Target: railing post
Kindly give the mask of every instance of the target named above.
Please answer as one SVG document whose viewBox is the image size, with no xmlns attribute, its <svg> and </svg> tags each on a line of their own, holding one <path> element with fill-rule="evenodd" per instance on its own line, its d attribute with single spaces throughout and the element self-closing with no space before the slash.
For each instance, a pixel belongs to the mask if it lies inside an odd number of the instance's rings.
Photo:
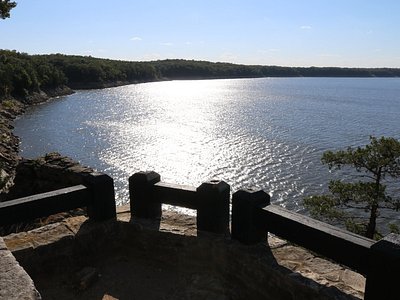
<svg viewBox="0 0 400 300">
<path fill-rule="evenodd" d="M 376 300 L 380 299 L 391 300 L 399 299 L 400 295 L 399 282 L 400 258 L 400 235 L 396 234 L 389 234 L 388 236 L 372 245 L 370 250 L 369 263 L 369 269 L 367 274 L 365 294 L 364 299 L 367 300 Z"/>
<path fill-rule="evenodd" d="M 96 221 L 101 221 L 111 219 L 116 219 L 116 211 L 115 196 L 113 180 L 110 176 L 98 172 L 94 172 L 84 176 L 84 184 L 89 188 L 91 195 L 91 199 L 89 204 L 87 208 L 87 212 L 90 219 Z"/>
<path fill-rule="evenodd" d="M 232 238 L 248 245 L 258 243 L 266 240 L 267 232 L 263 229 L 256 225 L 255 212 L 254 214 L 255 209 L 264 207 L 270 204 L 270 197 L 264 190 L 256 190 L 248 189 L 246 190 L 240 190 L 233 194 L 232 199 Z"/>
<path fill-rule="evenodd" d="M 203 183 L 196 189 L 198 202 L 197 211 L 197 230 L 202 231 L 206 231 L 221 234 L 229 233 L 229 210 L 230 190 L 230 186 L 223 181 L 213 180 Z"/>
<path fill-rule="evenodd" d="M 156 199 L 153 199 L 152 188 L 156 183 L 160 181 L 160 176 L 158 173 L 151 171 L 145 172 L 139 172 L 132 175 L 129 179 L 129 184 L 130 206 L 132 216 L 142 218 L 161 218 L 161 202 Z"/>
</svg>

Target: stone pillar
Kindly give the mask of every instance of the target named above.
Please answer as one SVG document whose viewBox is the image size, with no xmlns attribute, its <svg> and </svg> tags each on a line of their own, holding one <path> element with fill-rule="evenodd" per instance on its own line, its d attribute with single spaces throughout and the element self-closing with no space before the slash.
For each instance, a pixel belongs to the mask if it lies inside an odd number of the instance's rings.
<svg viewBox="0 0 400 300">
<path fill-rule="evenodd" d="M 206 182 L 200 185 L 196 190 L 198 202 L 197 211 L 197 230 L 202 231 L 206 231 L 221 234 L 229 233 L 229 213 L 230 191 L 230 186 L 223 181 L 213 180 L 212 181 Z"/>
<path fill-rule="evenodd" d="M 248 245 L 258 243 L 266 240 L 267 232 L 255 224 L 255 209 L 264 207 L 270 204 L 270 196 L 265 191 L 261 190 L 245 189 L 247 190 L 240 190 L 233 194 L 232 199 L 232 238 Z"/>
<path fill-rule="evenodd" d="M 372 245 L 370 250 L 369 263 L 369 268 L 367 275 L 365 294 L 364 299 L 367 300 L 377 300 L 381 299 L 390 300 L 400 299 L 400 290 L 398 286 L 400 277 L 399 273 L 400 267 L 400 235 L 396 234 L 389 234 L 388 236 Z"/>
<path fill-rule="evenodd" d="M 145 172 L 139 172 L 132 175 L 129 179 L 129 185 L 130 205 L 131 213 L 133 217 L 144 218 L 161 218 L 161 202 L 153 198 L 152 188 L 156 183 L 160 181 L 160 176 L 158 173 L 151 171 Z"/>
<path fill-rule="evenodd" d="M 96 172 L 92 172 L 84 177 L 84 184 L 89 188 L 91 195 L 91 199 L 90 203 L 87 208 L 87 212 L 90 219 L 96 221 L 101 221 L 111 219 L 116 219 L 116 208 L 114 187 L 113 180 L 111 177 L 105 174 Z"/>
</svg>

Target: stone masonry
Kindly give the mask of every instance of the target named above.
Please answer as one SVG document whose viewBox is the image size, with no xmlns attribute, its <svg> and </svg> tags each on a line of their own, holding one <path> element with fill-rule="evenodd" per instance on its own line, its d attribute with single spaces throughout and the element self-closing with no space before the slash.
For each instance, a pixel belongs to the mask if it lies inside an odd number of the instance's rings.
<svg viewBox="0 0 400 300">
<path fill-rule="evenodd" d="M 7 248 L 2 238 L 0 236 L 0 299 L 9 300 L 37 300 L 42 299 L 38 291 L 37 291 L 33 282 L 29 275 L 25 271 L 19 264 L 16 260 L 12 254 Z"/>
<path fill-rule="evenodd" d="M 194 217 L 182 215 L 172 211 L 164 212 L 161 221 L 131 220 L 129 207 L 118 207 L 118 220 L 99 223 L 88 222 L 85 216 L 74 217 L 30 231 L 4 237 L 5 244 L 34 280 L 43 298 L 74 299 L 237 299 L 362 299 L 366 279 L 359 274 L 273 236 L 268 236 L 268 243 L 251 246 L 246 246 L 226 238 L 207 234 L 197 234 L 196 221 Z"/>
</svg>

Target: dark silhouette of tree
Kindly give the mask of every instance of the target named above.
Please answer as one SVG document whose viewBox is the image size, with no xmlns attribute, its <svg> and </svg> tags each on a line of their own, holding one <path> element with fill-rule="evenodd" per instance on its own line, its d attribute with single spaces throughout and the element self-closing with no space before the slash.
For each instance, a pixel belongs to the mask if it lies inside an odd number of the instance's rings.
<svg viewBox="0 0 400 300">
<path fill-rule="evenodd" d="M 331 169 L 339 170 L 346 166 L 354 168 L 359 174 L 359 180 L 354 182 L 344 182 L 340 180 L 334 180 L 330 182 L 329 187 L 330 194 L 307 197 L 304 201 L 305 205 L 314 217 L 344 222 L 348 230 L 364 235 L 369 238 L 381 237 L 376 227 L 376 221 L 380 216 L 380 209 L 390 209 L 398 211 L 400 208 L 400 198 L 395 199 L 388 194 L 385 183 L 385 177 L 400 178 L 400 141 L 393 138 L 388 138 L 382 137 L 378 139 L 374 137 L 370 137 L 370 144 L 354 149 L 350 147 L 345 151 L 338 151 L 336 152 L 328 151 L 323 154 L 322 161 L 325 164 Z M 368 217 L 364 219 L 353 213 L 358 210 L 362 210 L 368 213 Z M 398 228 L 392 223 L 391 230 L 397 232 Z"/>
<path fill-rule="evenodd" d="M 10 10 L 16 7 L 17 3 L 13 1 L 7 0 L 0 0 L 0 17 L 1 19 L 5 19 L 10 17 Z"/>
</svg>

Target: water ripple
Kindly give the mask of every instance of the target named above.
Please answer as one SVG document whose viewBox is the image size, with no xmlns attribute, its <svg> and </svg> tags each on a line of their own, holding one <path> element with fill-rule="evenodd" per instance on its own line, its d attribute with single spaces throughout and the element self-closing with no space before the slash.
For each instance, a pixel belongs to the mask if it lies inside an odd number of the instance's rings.
<svg viewBox="0 0 400 300">
<path fill-rule="evenodd" d="M 323 151 L 355 145 L 365 144 L 370 134 L 391 136 L 399 138 L 400 90 L 399 80 L 379 79 L 373 81 L 352 79 L 283 78 L 274 79 L 179 81 L 140 84 L 94 91 L 80 91 L 73 95 L 29 109 L 15 124 L 16 132 L 22 139 L 21 149 L 24 156 L 31 157 L 51 151 L 59 151 L 114 177 L 118 204 L 128 202 L 127 178 L 135 172 L 145 170 L 154 170 L 160 173 L 163 180 L 188 185 L 199 186 L 203 181 L 213 178 L 222 179 L 229 183 L 233 191 L 243 188 L 255 187 L 264 189 L 272 195 L 272 201 L 296 210 L 302 210 L 302 200 L 304 196 L 325 191 L 332 174 L 319 162 Z M 331 89 L 336 83 L 342 89 Z M 374 118 L 377 113 L 383 118 Z"/>
</svg>

